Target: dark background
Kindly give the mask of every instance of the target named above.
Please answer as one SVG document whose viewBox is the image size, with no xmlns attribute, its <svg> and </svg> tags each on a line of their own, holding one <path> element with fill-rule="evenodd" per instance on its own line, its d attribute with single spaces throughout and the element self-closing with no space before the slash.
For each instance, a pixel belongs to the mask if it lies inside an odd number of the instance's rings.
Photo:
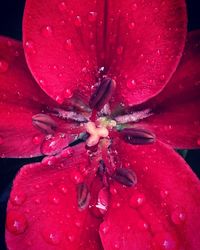
<svg viewBox="0 0 200 250">
<path fill-rule="evenodd" d="M 5 250 L 4 237 L 4 229 L 5 219 L 6 205 L 13 179 L 19 169 L 26 163 L 40 160 L 40 157 L 35 159 L 0 159 L 0 250 Z M 4 35 L 21 40 L 22 34 L 21 25 L 22 27 L 22 19 L 25 0 L 0 0 L 0 35 Z M 188 16 L 188 31 L 200 28 L 200 0 L 187 0 Z M 200 177 L 200 150 L 190 150 L 187 154 L 186 160 L 196 174 Z M 0 119 L 4 119 L 2 116 Z M 175 0 L 168 0 L 173 1 Z M 34 1 L 40 1 L 36 0 Z"/>
</svg>

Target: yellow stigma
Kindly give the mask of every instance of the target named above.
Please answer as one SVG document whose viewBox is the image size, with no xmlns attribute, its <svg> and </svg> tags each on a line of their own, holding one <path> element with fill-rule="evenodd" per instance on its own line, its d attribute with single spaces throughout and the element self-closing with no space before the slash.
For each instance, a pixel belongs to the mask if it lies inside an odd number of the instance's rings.
<svg viewBox="0 0 200 250">
<path fill-rule="evenodd" d="M 95 123 L 93 122 L 88 122 L 87 124 L 86 122 L 85 128 L 86 126 L 86 130 L 90 135 L 89 137 L 86 141 L 87 146 L 91 147 L 97 145 L 100 139 L 100 138 L 104 138 L 108 136 L 109 133 L 107 128 L 105 127 L 96 127 Z"/>
</svg>

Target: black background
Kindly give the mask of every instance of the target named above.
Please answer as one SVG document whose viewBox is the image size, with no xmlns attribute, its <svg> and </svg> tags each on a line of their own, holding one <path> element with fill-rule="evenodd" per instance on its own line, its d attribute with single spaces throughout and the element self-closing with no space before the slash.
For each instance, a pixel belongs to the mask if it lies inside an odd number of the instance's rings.
<svg viewBox="0 0 200 250">
<path fill-rule="evenodd" d="M 5 250 L 4 237 L 4 229 L 5 219 L 6 203 L 8 198 L 11 185 L 13 179 L 20 167 L 27 163 L 40 160 L 39 158 L 35 159 L 0 159 L 0 250 Z M 0 0 L 0 35 L 8 36 L 16 39 L 21 40 L 22 34 L 22 28 L 21 28 L 23 12 L 25 0 Z M 187 0 L 188 16 L 188 30 L 200 29 L 200 0 Z M 187 155 L 186 160 L 194 171 L 200 177 L 200 150 L 190 150 Z M 0 119 L 4 119 L 1 116 Z M 175 1 L 173 0 L 167 0 L 170 1 Z M 36 0 L 34 1 L 40 1 Z"/>
</svg>

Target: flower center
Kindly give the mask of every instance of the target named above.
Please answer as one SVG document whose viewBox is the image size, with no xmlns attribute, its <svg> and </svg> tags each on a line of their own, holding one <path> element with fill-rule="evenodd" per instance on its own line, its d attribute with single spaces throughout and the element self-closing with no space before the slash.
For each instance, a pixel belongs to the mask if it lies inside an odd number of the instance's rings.
<svg viewBox="0 0 200 250">
<path fill-rule="evenodd" d="M 90 136 L 89 137 L 86 141 L 87 146 L 90 147 L 94 146 L 99 142 L 100 138 L 104 138 L 108 137 L 109 133 L 108 129 L 105 127 L 96 127 L 95 123 L 93 122 L 89 122 L 87 123 L 86 123 L 85 127 L 87 132 L 88 132 Z"/>
</svg>

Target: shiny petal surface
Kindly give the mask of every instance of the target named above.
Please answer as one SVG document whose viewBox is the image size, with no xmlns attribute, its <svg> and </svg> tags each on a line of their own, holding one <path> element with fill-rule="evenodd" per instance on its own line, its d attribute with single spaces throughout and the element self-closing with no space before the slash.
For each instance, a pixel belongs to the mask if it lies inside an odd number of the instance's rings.
<svg viewBox="0 0 200 250">
<path fill-rule="evenodd" d="M 76 154 L 71 152 L 69 156 L 64 156 L 57 161 L 56 158 L 51 157 L 44 159 L 42 163 L 31 164 L 23 167 L 16 178 L 13 187 L 7 209 L 6 232 L 6 240 L 8 249 L 17 250 L 32 250 L 41 249 L 39 250 L 52 249 L 60 250 L 69 249 L 102 249 L 99 237 L 98 228 L 101 220 L 91 215 L 88 208 L 80 210 L 78 207 L 77 195 L 77 185 L 84 182 L 84 177 L 80 171 L 81 167 L 88 166 L 88 158 L 84 150 L 76 148 Z"/>
<path fill-rule="evenodd" d="M 152 111 L 153 115 L 143 121 L 138 125 L 151 130 L 152 130 L 160 140 L 177 148 L 200 148 L 200 74 L 200 30 L 189 33 L 185 51 L 178 68 L 168 85 L 159 96 L 158 96 L 149 104 L 147 104 L 148 107 L 152 107 Z"/>
<path fill-rule="evenodd" d="M 200 185 L 199 181 L 182 158 L 169 147 L 159 142 L 146 146 L 134 146 L 128 145 L 121 141 L 117 141 L 113 146 L 117 151 L 120 157 L 122 165 L 130 168 L 136 173 L 138 182 L 134 187 L 127 187 L 114 183 L 112 187 L 112 197 L 108 212 L 103 223 L 100 225 L 100 233 L 103 245 L 105 250 L 119 249 L 122 250 L 134 249 L 147 250 L 180 250 L 184 249 L 197 250 L 200 248 L 199 234 L 200 228 L 199 216 L 200 208 L 199 194 L 200 192 Z"/>
<path fill-rule="evenodd" d="M 0 125 L 0 157 L 31 157 L 40 155 L 40 145 L 45 135 L 42 133 L 32 125 L 32 115 L 42 112 L 43 108 L 54 103 L 38 86 L 30 74 L 26 65 L 26 64 L 21 43 L 4 37 L 0 37 L 0 114 L 1 118 Z"/>
<path fill-rule="evenodd" d="M 117 86 L 117 94 L 119 99 L 123 98 L 125 103 L 131 105 L 140 103 L 157 94 L 166 84 L 174 71 L 180 59 L 185 41 L 186 25 L 186 12 L 184 0 L 167 1 L 157 0 L 149 1 L 145 0 L 127 1 L 117 1 L 111 0 L 99 1 L 75 1 L 65 1 L 51 0 L 47 2 L 43 0 L 36 2 L 33 0 L 28 0 L 26 3 L 23 26 L 24 36 L 24 45 L 27 61 L 32 73 L 39 84 L 47 94 L 56 100 L 61 103 L 65 100 L 71 98 L 75 92 L 80 92 L 88 98 L 94 90 L 94 85 L 98 76 L 104 74 L 116 80 Z"/>
</svg>

